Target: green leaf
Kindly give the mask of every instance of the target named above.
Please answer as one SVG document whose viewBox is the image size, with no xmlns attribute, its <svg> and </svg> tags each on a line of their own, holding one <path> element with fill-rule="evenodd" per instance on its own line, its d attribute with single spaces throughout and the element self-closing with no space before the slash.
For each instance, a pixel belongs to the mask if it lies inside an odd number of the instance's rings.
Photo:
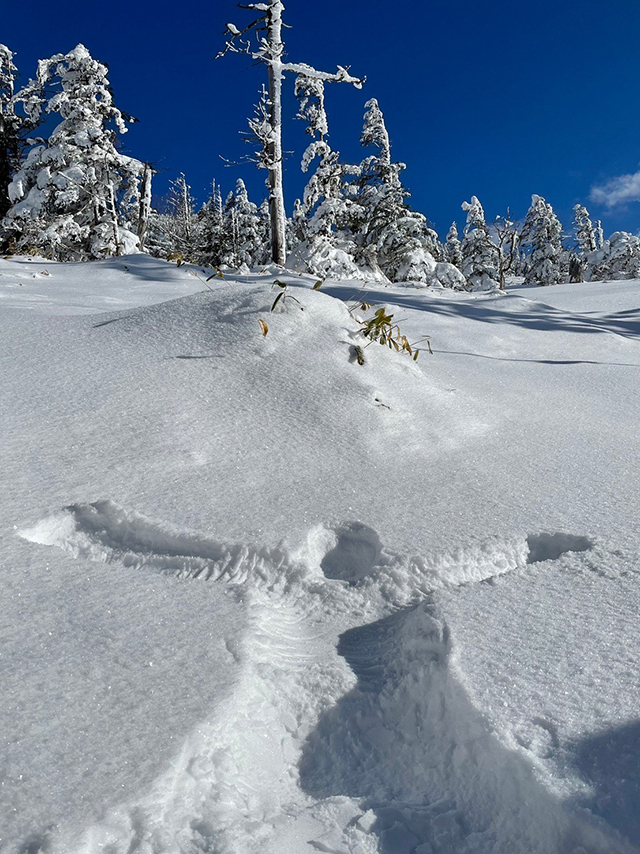
<svg viewBox="0 0 640 854">
<path fill-rule="evenodd" d="M 276 285 L 281 288 L 284 289 L 287 287 L 286 283 L 284 283 L 279 280 L 274 280 L 274 283 L 272 284 Z"/>
<path fill-rule="evenodd" d="M 323 284 L 324 283 L 323 280 L 320 280 L 316 282 L 317 283 L 313 286 L 313 290 L 319 290 Z"/>
<path fill-rule="evenodd" d="M 271 312 L 273 312 L 277 305 L 279 301 L 284 295 L 284 291 L 281 291 L 276 297 L 273 303 L 271 308 Z"/>
</svg>

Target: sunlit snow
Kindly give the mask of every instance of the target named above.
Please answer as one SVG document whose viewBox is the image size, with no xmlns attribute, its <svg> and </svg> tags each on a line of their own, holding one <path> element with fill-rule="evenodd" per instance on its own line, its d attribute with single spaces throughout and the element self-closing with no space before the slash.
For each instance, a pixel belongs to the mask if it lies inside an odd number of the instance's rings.
<svg viewBox="0 0 640 854">
<path fill-rule="evenodd" d="M 326 281 L 270 270 L 207 282 L 210 271 L 139 255 L 66 265 L 36 258 L 0 261 L 2 488 L 1 499 L 0 852 L 65 854 L 298 854 L 322 851 L 344 854 L 605 854 L 640 851 L 638 560 L 640 281 L 509 288 L 505 294 Z M 364 366 L 353 355 L 362 338 L 352 308 L 361 300 L 386 306 L 411 342 L 430 336 L 417 362 L 374 344 L 364 347 Z M 276 274 L 293 294 L 271 312 Z"/>
</svg>

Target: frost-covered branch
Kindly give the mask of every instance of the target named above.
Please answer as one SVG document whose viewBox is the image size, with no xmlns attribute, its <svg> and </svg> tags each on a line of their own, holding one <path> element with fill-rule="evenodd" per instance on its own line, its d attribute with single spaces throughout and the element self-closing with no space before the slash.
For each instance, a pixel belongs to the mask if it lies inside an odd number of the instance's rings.
<svg viewBox="0 0 640 854">
<path fill-rule="evenodd" d="M 320 71 L 305 63 L 283 62 L 284 47 L 282 36 L 284 3 L 280 0 L 268 0 L 268 2 L 240 4 L 241 8 L 265 13 L 242 29 L 233 24 L 227 24 L 226 31 L 228 35 L 225 47 L 217 56 L 223 56 L 229 52 L 243 52 L 267 66 L 268 76 L 268 95 L 261 100 L 256 117 L 248 121 L 251 131 L 260 144 L 261 152 L 258 156 L 259 165 L 268 170 L 267 183 L 269 191 L 272 261 L 284 265 L 286 258 L 286 217 L 284 203 L 282 159 L 282 79 L 288 72 L 297 75 L 298 79 L 305 78 L 298 86 L 315 95 L 316 101 L 312 108 L 308 98 L 300 110 L 307 110 L 304 117 L 309 118 L 311 110 L 315 109 L 313 134 L 326 135 L 323 94 L 319 97 L 321 85 L 326 82 L 347 82 L 360 89 L 364 81 L 351 75 L 348 69 L 340 65 L 334 73 Z M 257 42 L 252 49 L 250 38 L 242 39 L 252 33 Z"/>
</svg>

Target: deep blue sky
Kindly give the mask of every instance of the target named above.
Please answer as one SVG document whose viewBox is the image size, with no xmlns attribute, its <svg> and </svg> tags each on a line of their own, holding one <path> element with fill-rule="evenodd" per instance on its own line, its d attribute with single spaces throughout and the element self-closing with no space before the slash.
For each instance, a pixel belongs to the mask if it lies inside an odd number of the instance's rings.
<svg viewBox="0 0 640 854">
<path fill-rule="evenodd" d="M 477 194 L 491 219 L 510 206 L 513 216 L 523 217 L 533 192 L 546 196 L 570 229 L 573 205 L 579 200 L 604 221 L 605 231 L 640 229 L 640 202 L 609 211 L 588 201 L 590 188 L 620 174 L 636 172 L 640 166 L 640 1 L 628 0 L 536 0 L 535 4 L 506 0 L 431 0 L 285 0 L 287 21 L 294 28 L 285 31 L 288 58 L 334 71 L 337 62 L 368 78 L 362 92 L 341 83 L 326 87 L 331 142 L 347 160 L 358 161 L 364 156 L 358 142 L 365 100 L 375 96 L 383 109 L 392 140 L 394 158 L 406 162 L 405 182 L 412 192 L 413 204 L 433 221 L 443 237 L 452 219 L 464 223 L 460 202 Z M 263 70 L 237 54 L 214 61 L 227 20 L 242 25 L 252 13 L 238 10 L 232 0 L 195 0 L 143 2 L 67 0 L 61 4 L 32 0 L 26 10 L 15 3 L 3 9 L 1 40 L 14 50 L 23 81 L 34 74 L 37 59 L 70 50 L 80 41 L 109 68 L 117 105 L 140 119 L 125 138 L 127 153 L 158 164 L 157 193 L 165 193 L 169 179 L 184 170 L 196 196 L 203 199 L 212 177 L 230 189 L 238 175 L 244 178 L 255 201 L 264 197 L 264 175 L 251 165 L 226 168 L 220 158 L 239 159 L 248 149 L 239 139 L 263 78 Z M 305 183 L 298 164 L 305 142 L 302 123 L 293 121 L 295 106 L 290 98 L 285 126 L 285 147 L 294 151 L 286 166 L 288 206 Z"/>
</svg>

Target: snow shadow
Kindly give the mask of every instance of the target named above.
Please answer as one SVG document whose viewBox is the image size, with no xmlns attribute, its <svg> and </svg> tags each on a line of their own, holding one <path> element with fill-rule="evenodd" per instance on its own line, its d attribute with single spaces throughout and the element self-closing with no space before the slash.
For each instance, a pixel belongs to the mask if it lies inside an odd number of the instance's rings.
<svg viewBox="0 0 640 854">
<path fill-rule="evenodd" d="M 490 305 L 485 302 L 479 304 L 434 302 L 429 302 L 427 310 L 431 313 L 459 317 L 484 323 L 503 324 L 541 331 L 558 331 L 580 333 L 614 333 L 633 340 L 640 338 L 640 309 L 626 310 L 592 317 L 585 314 L 574 314 L 554 308 L 543 303 L 533 303 L 524 311 L 501 310 L 494 305 Z M 393 299 L 401 304 L 401 299 Z"/>
<path fill-rule="evenodd" d="M 323 714 L 303 745 L 298 771 L 302 790 L 317 799 L 347 796 L 357 799 L 364 814 L 352 823 L 375 838 L 379 854 L 411 854 L 418 851 L 439 854 L 506 852 L 510 854 L 543 854 L 572 851 L 581 844 L 587 854 L 612 854 L 620 849 L 599 838 L 542 786 L 520 754 L 504 746 L 456 678 L 451 661 L 451 645 L 448 629 L 435 614 L 435 605 L 428 602 L 401 610 L 380 621 L 350 630 L 341 635 L 337 649 L 357 678 L 357 685 Z"/>
<path fill-rule="evenodd" d="M 505 296 L 497 300 L 484 299 L 474 302 L 427 299 L 421 297 L 375 290 L 366 288 L 366 302 L 394 305 L 433 314 L 476 321 L 484 323 L 517 326 L 527 329 L 584 333 L 614 333 L 630 339 L 640 339 L 640 308 L 623 310 L 609 314 L 598 314 L 594 316 L 563 311 L 543 303 L 532 300 L 525 310 L 512 311 L 506 308 L 521 297 Z M 343 288 L 327 286 L 322 291 L 346 302 L 361 293 L 355 289 L 352 295 Z"/>
<path fill-rule="evenodd" d="M 594 786 L 595 792 L 593 797 L 580 805 L 603 819 L 635 845 L 640 845 L 640 720 L 590 736 L 574 746 L 577 768 L 588 782 Z"/>
<path fill-rule="evenodd" d="M 549 365 L 561 365 L 565 366 L 582 365 L 592 365 L 640 368 L 640 364 L 636 363 L 615 362 L 607 361 L 560 359 L 522 359 L 496 356 L 473 352 L 448 350 L 434 347 L 434 352 L 445 355 L 465 356 L 503 362 L 526 363 Z"/>
<path fill-rule="evenodd" d="M 166 261 L 144 254 L 138 254 L 102 259 L 98 262 L 101 270 L 111 270 L 127 274 L 144 282 L 166 282 L 168 271 L 174 273 L 175 265 L 169 265 Z M 195 270 L 199 271 L 203 274 L 208 275 L 216 271 L 190 264 L 184 264 L 183 272 Z M 83 264 L 87 262 L 76 262 Z"/>
<path fill-rule="evenodd" d="M 353 584 L 371 572 L 378 562 L 382 551 L 382 544 L 376 531 L 360 522 L 350 522 L 335 530 L 337 541 L 335 547 L 328 552 L 321 561 L 321 567 L 326 577 L 336 579 L 341 579 Z"/>
<path fill-rule="evenodd" d="M 560 558 L 564 554 L 570 552 L 584 552 L 593 548 L 593 542 L 585 536 L 580 536 L 558 532 L 554 533 L 542 533 L 535 535 L 531 535 L 526 539 L 529 551 L 527 563 L 532 564 Z"/>
<path fill-rule="evenodd" d="M 347 631 L 339 638 L 338 653 L 343 656 L 358 679 L 357 686 L 322 717 L 304 744 L 299 767 L 301 789 L 317 798 L 349 796 L 361 799 L 361 809 L 371 816 L 366 826 L 367 831 L 377 837 L 379 854 L 397 854 L 414 851 L 419 844 L 431 844 L 433 851 L 456 851 L 455 839 L 462 843 L 464 830 L 454 801 L 435 796 L 432 801 L 426 796 L 429 786 L 425 784 L 424 800 L 416 800 L 413 781 L 417 769 L 410 763 L 405 767 L 407 752 L 405 744 L 408 733 L 401 732 L 402 721 L 397 719 L 384 700 L 388 679 L 387 663 L 407 615 L 414 608 L 409 608 L 377 622 Z M 444 641 L 434 629 L 431 650 L 426 656 L 434 665 L 441 662 Z M 403 774 L 406 778 L 404 787 L 397 778 Z M 424 690 L 427 695 L 430 687 L 425 684 Z"/>
</svg>

